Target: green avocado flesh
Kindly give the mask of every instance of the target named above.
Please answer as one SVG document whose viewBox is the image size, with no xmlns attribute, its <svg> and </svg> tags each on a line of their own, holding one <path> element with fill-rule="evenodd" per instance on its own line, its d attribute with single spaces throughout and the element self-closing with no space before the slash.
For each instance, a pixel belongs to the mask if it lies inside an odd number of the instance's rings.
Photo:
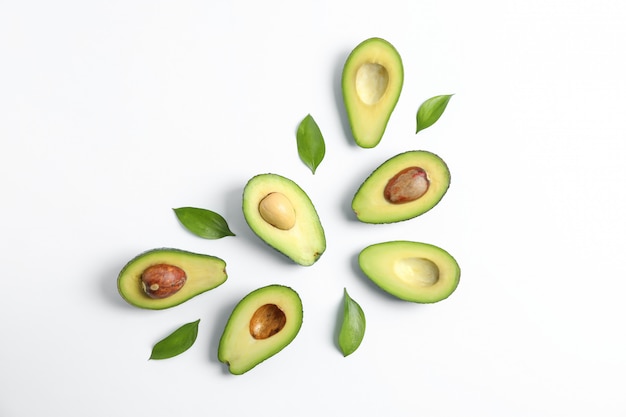
<svg viewBox="0 0 626 417">
<path fill-rule="evenodd" d="M 359 220 L 366 223 L 391 223 L 407 220 L 418 216 L 428 211 L 438 204 L 448 190 L 451 178 L 449 169 L 446 164 L 439 156 L 427 151 L 409 151 L 397 155 L 389 159 L 373 171 L 371 175 L 365 180 L 355 194 L 352 201 L 352 208 Z"/>
<path fill-rule="evenodd" d="M 303 309 L 300 297 L 293 289 L 280 285 L 270 285 L 251 292 L 238 303 L 232 312 L 220 340 L 218 350 L 218 357 L 219 361 L 228 365 L 230 374 L 240 375 L 250 370 L 262 362 L 278 353 L 294 340 L 300 330 L 303 320 Z"/>
<path fill-rule="evenodd" d="M 349 122 L 356 144 L 363 148 L 374 148 L 381 140 L 391 115 L 398 101 L 402 89 L 404 77 L 403 63 L 397 50 L 386 40 L 379 38 L 371 38 L 362 42 L 351 52 L 346 61 L 342 73 L 342 93 Z"/>
<path fill-rule="evenodd" d="M 446 251 L 436 246 L 424 243 L 408 241 L 389 241 L 368 246 L 360 252 L 358 262 L 363 273 L 383 290 L 403 300 L 419 303 L 434 303 L 445 299 L 453 293 L 459 284 L 460 276 L 460 268 L 455 259 Z"/>
<path fill-rule="evenodd" d="M 123 299 L 132 305 L 142 308 L 156 310 L 169 308 L 180 304 L 202 293 L 217 287 L 227 280 L 226 264 L 222 259 L 209 255 L 199 254 L 171 248 L 160 248 L 147 251 L 135 257 L 125 265 L 119 274 L 117 282 L 118 290 Z M 178 291 L 164 298 L 152 298 L 146 294 L 142 280 L 142 274 L 149 268 L 156 265 L 169 265 L 179 268 L 186 274 L 186 280 Z"/>
<path fill-rule="evenodd" d="M 243 213 L 246 221 L 255 234 L 270 246 L 282 253 L 300 265 L 309 266 L 315 263 L 326 249 L 326 240 L 324 231 L 318 215 L 309 197 L 296 183 L 291 180 L 276 174 L 260 174 L 249 180 L 244 189 L 243 196 Z M 281 197 L 266 205 L 264 204 L 277 196 Z"/>
</svg>

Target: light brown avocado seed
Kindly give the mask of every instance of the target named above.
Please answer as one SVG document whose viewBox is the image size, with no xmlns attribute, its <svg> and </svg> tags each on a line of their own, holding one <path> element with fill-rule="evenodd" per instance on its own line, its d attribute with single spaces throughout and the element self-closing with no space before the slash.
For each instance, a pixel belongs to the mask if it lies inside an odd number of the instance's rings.
<svg viewBox="0 0 626 417">
<path fill-rule="evenodd" d="M 385 67 L 377 63 L 368 62 L 364 64 L 357 70 L 355 82 L 356 82 L 356 93 L 360 100 L 367 105 L 372 106 L 378 103 L 386 92 L 389 82 L 389 73 Z"/>
<path fill-rule="evenodd" d="M 294 227 L 296 220 L 296 215 L 295 210 L 291 202 L 284 194 L 277 192 L 272 192 L 265 196 L 259 203 L 259 212 L 262 218 L 268 223 L 281 230 L 289 230 Z"/>
</svg>

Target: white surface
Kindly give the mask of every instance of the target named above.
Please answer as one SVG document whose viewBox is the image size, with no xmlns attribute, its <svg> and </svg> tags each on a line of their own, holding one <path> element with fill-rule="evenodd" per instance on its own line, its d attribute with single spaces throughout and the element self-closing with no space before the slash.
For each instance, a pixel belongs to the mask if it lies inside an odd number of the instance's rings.
<svg viewBox="0 0 626 417">
<path fill-rule="evenodd" d="M 8 2 L 0 2 L 0 176 L 2 180 L 2 300 L 0 304 L 0 416 L 7 417 L 55 415 L 124 416 L 288 416 L 356 415 L 487 416 L 624 416 L 625 410 L 626 341 L 624 291 L 626 115 L 624 50 L 626 7 L 622 1 L 344 1 L 239 1 Z M 314 200 L 327 232 L 328 252 L 311 268 L 295 266 L 260 242 L 247 227 L 240 211 L 242 187 L 252 175 L 273 171 L 297 181 Z M 356 223 L 349 207 L 354 191 L 369 172 L 388 157 L 409 149 L 426 149 L 442 155 L 452 170 L 453 184 L 441 203 L 426 215 L 401 224 L 377 226 Z M 296 288 L 304 302 L 305 324 L 293 344 L 244 376 L 230 376 L 216 359 L 217 342 L 231 308 L 249 291 L 274 282 Z M 398 47 L 405 64 L 405 87 L 381 144 L 370 151 L 355 147 L 348 133 L 338 83 L 344 59 L 356 44 L 371 36 L 382 36 Z M 168 311 L 143 311 L 127 305 L 116 293 L 116 276 L 123 265 L 139 252 L 162 245 L 221 256 L 228 264 L 229 280 L 222 286 Z M 427 306 L 400 302 L 374 288 L 359 272 L 354 259 L 365 244 L 394 239 L 411 239 L 440 245 L 455 255 L 463 270 L 458 291 L 443 303 Z M 333 339 L 344 286 L 363 307 L 369 323 L 360 350 L 344 359 Z M 237 236 L 216 241 L 199 240 L 182 229 L 170 209 L 182 206 L 204 207 L 223 213 Z M 326 138 L 327 154 L 314 177 L 297 156 L 294 131 L 307 112 L 313 114 Z M 201 318 L 198 342 L 182 356 L 167 361 L 147 361 L 152 345 L 182 323 Z M 455 93 L 439 123 L 414 136 L 414 116 L 420 103 L 435 94 Z"/>
</svg>

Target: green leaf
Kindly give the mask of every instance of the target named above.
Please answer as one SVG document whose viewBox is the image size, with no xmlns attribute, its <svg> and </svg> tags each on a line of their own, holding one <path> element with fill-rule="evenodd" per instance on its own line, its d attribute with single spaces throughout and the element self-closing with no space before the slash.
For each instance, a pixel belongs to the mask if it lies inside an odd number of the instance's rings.
<svg viewBox="0 0 626 417">
<path fill-rule="evenodd" d="M 173 209 L 178 219 L 184 227 L 192 233 L 200 237 L 208 239 L 218 239 L 227 236 L 236 236 L 230 229 L 225 219 L 219 214 L 210 210 L 190 207 L 179 208 Z"/>
<path fill-rule="evenodd" d="M 440 96 L 435 96 L 427 100 L 421 104 L 418 110 L 416 118 L 417 122 L 416 133 L 433 125 L 438 120 L 445 110 L 452 95 L 438 95 Z"/>
<path fill-rule="evenodd" d="M 301 122 L 298 128 L 296 137 L 298 152 L 301 159 L 311 170 L 313 174 L 325 156 L 325 142 L 319 127 L 311 115 L 309 113 Z"/>
<path fill-rule="evenodd" d="M 151 355 L 149 359 L 155 360 L 166 359 L 179 355 L 189 349 L 194 343 L 197 337 L 199 323 L 200 319 L 196 321 L 192 322 L 183 325 L 166 337 L 154 345 Z"/>
<path fill-rule="evenodd" d="M 344 356 L 345 357 L 353 353 L 360 345 L 364 336 L 366 325 L 365 315 L 360 305 L 349 296 L 347 291 L 344 287 L 344 300 L 343 319 L 339 334 L 339 346 Z"/>
</svg>

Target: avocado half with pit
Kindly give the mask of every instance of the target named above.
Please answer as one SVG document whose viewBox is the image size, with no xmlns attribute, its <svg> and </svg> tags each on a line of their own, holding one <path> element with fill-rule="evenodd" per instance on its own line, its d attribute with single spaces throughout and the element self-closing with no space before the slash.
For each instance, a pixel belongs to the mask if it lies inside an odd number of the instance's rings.
<svg viewBox="0 0 626 417">
<path fill-rule="evenodd" d="M 228 365 L 229 372 L 236 375 L 245 373 L 267 359 L 277 354 L 293 341 L 301 328 L 303 320 L 303 309 L 301 300 L 297 292 L 289 287 L 278 285 L 270 285 L 253 291 L 240 300 L 233 310 L 228 320 L 218 346 L 218 357 L 219 361 Z"/>
<path fill-rule="evenodd" d="M 363 148 L 374 148 L 381 140 L 392 113 L 399 99 L 404 79 L 404 72 L 402 60 L 398 52 L 392 44 L 383 39 L 375 37 L 364 41 L 355 47 L 348 57 L 344 65 L 342 73 L 342 93 L 347 114 L 353 137 L 357 145 Z"/>
<path fill-rule="evenodd" d="M 227 280 L 226 265 L 225 261 L 215 256 L 200 254 L 172 248 L 159 248 L 144 252 L 135 257 L 124 266 L 118 276 L 117 283 L 119 293 L 128 303 L 137 307 L 156 310 L 169 308 L 180 304 L 200 294 L 220 286 Z"/>
<path fill-rule="evenodd" d="M 426 151 L 409 151 L 397 155 L 387 160 L 372 172 L 370 176 L 364 181 L 355 194 L 352 201 L 352 209 L 360 221 L 367 223 L 391 223 L 407 220 L 418 216 L 428 211 L 438 204 L 446 193 L 450 185 L 451 177 L 449 169 L 443 159 L 433 153 Z"/>
<path fill-rule="evenodd" d="M 358 258 L 359 265 L 363 273 L 383 290 L 400 299 L 417 303 L 434 303 L 448 298 L 457 288 L 460 278 L 460 268 L 455 258 L 442 248 L 431 244 L 409 241 L 390 241 L 370 245 L 361 251 Z"/>
<path fill-rule="evenodd" d="M 306 193 L 293 181 L 277 174 L 266 173 L 258 175 L 249 180 L 244 188 L 243 197 L 243 213 L 246 221 L 255 234 L 270 246 L 282 253 L 300 265 L 309 266 L 315 263 L 326 249 L 326 242 L 325 233 L 314 205 Z"/>
</svg>

